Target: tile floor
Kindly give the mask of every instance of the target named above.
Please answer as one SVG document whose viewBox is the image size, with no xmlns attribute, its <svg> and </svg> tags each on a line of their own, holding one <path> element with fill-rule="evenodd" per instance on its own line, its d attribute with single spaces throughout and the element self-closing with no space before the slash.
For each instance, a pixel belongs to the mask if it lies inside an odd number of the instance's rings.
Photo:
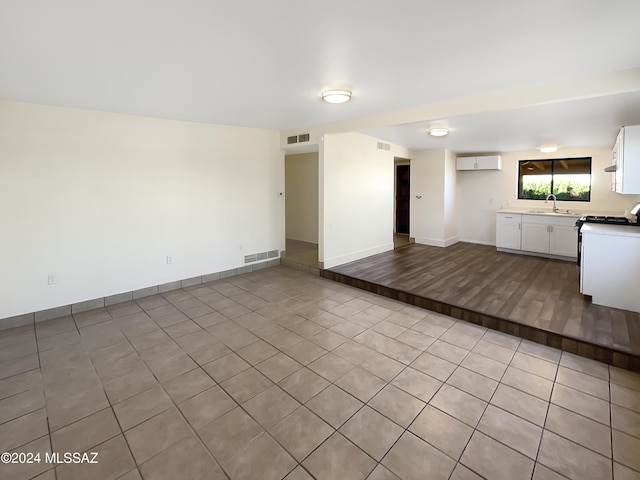
<svg viewBox="0 0 640 480">
<path fill-rule="evenodd" d="M 98 464 L 49 463 L 0 464 L 1 479 L 260 479 L 511 479 L 640 479 L 640 376 L 390 300 L 291 269 L 278 267 L 54 320 L 0 332 L 0 451 L 31 453 L 98 452 Z"/>
</svg>

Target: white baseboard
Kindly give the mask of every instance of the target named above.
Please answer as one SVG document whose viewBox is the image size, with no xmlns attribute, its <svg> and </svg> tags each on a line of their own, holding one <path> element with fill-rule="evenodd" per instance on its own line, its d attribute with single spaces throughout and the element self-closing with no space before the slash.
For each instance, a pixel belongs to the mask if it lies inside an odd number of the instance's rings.
<svg viewBox="0 0 640 480">
<path fill-rule="evenodd" d="M 327 259 L 325 258 L 323 263 L 324 269 L 328 269 L 340 265 L 365 258 L 377 254 L 395 249 L 393 243 L 389 243 L 347 254 Z"/>
</svg>

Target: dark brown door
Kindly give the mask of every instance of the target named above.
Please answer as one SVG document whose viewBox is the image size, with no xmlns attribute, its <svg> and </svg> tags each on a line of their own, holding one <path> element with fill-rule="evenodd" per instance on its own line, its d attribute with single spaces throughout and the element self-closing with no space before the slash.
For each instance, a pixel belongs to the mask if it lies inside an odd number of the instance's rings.
<svg viewBox="0 0 640 480">
<path fill-rule="evenodd" d="M 396 165 L 396 233 L 409 234 L 409 211 L 410 189 L 410 165 Z"/>
</svg>

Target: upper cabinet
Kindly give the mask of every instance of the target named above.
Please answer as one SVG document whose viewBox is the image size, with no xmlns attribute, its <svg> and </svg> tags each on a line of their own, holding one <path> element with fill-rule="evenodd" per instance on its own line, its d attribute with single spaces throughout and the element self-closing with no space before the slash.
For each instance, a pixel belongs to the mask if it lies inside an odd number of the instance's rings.
<svg viewBox="0 0 640 480">
<path fill-rule="evenodd" d="M 501 155 L 484 155 L 482 156 L 458 157 L 456 159 L 456 170 L 501 170 Z"/>
<path fill-rule="evenodd" d="M 612 166 L 608 168 L 604 171 L 613 172 L 612 186 L 612 190 L 618 193 L 629 194 L 640 194 L 640 125 L 623 127 L 618 134 L 612 153 Z"/>
</svg>

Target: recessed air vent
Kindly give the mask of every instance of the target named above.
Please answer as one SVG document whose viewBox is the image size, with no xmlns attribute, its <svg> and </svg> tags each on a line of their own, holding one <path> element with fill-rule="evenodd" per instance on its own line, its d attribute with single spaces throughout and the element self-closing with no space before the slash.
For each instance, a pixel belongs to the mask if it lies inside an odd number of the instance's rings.
<svg viewBox="0 0 640 480">
<path fill-rule="evenodd" d="M 296 135 L 287 137 L 287 144 L 294 144 L 298 143 L 298 136 L 294 136 Z"/>
<path fill-rule="evenodd" d="M 246 255 L 244 257 L 244 263 L 246 264 L 266 260 L 271 258 L 275 258 L 279 257 L 279 250 L 271 250 L 273 251 L 261 252 L 256 254 Z"/>
<path fill-rule="evenodd" d="M 390 145 L 389 143 L 377 142 L 377 149 L 381 150 L 390 151 Z"/>
<path fill-rule="evenodd" d="M 310 141 L 310 134 L 308 133 L 303 133 L 305 134 L 296 135 L 287 137 L 287 144 L 295 144 L 299 143 L 308 142 Z"/>
<path fill-rule="evenodd" d="M 306 134 L 300 134 L 298 137 L 298 142 L 308 142 L 310 139 L 310 134 L 308 133 L 304 133 Z"/>
</svg>

